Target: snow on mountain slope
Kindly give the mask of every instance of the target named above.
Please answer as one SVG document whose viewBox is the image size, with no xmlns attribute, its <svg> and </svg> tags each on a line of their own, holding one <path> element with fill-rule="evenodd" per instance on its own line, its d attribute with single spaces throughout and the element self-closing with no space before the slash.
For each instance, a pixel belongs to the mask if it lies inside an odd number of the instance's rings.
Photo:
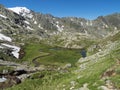
<svg viewBox="0 0 120 90">
<path fill-rule="evenodd" d="M 1 45 L 0 48 L 3 48 Z"/>
<path fill-rule="evenodd" d="M 14 46 L 15 45 L 11 45 L 4 43 L 0 43 L 0 49 L 4 49 L 8 48 L 12 49 L 12 52 L 11 52 L 14 57 L 19 58 L 19 55 L 20 47 Z M 12 43 L 12 39 L 10 37 L 6 36 L 5 35 L 0 33 L 0 40 L 5 41 L 7 41 Z"/>
<path fill-rule="evenodd" d="M 1 14 L 0 13 L 0 17 L 5 18 L 6 20 L 7 17 Z"/>
<path fill-rule="evenodd" d="M 20 15 L 25 16 L 29 18 L 32 18 L 34 16 L 31 14 L 31 10 L 27 9 L 29 8 L 23 7 L 12 7 L 14 8 L 9 8 L 7 9 L 11 10 L 16 13 Z"/>
<path fill-rule="evenodd" d="M 11 42 L 12 40 L 10 37 L 6 36 L 5 35 L 0 33 L 0 40 L 8 41 Z"/>
<path fill-rule="evenodd" d="M 3 47 L 7 47 L 12 49 L 12 53 L 14 57 L 19 58 L 19 55 L 20 47 L 15 46 L 3 43 L 2 44 Z"/>
</svg>

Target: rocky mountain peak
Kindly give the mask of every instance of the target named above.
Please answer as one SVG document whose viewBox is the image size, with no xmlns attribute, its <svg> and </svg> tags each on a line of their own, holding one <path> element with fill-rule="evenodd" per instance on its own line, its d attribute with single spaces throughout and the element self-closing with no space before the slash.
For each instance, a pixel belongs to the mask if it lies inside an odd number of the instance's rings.
<svg viewBox="0 0 120 90">
<path fill-rule="evenodd" d="M 85 40 L 82 38 L 92 39 L 100 39 L 105 37 L 116 31 L 119 31 L 120 29 L 120 14 L 113 14 L 106 16 L 101 16 L 94 20 L 88 20 L 83 18 L 73 17 L 64 17 L 62 18 L 56 17 L 50 14 L 47 14 L 37 13 L 25 7 L 21 7 L 5 8 L 4 6 L 0 5 L 0 40 L 1 42 L 5 42 L 7 45 L 8 41 L 10 44 L 11 45 L 15 45 L 15 43 L 16 41 L 24 43 L 27 40 L 35 38 L 37 40 L 43 40 L 47 39 L 45 42 L 49 44 L 55 44 L 60 45 L 64 47 L 77 47 L 75 46 L 82 47 L 86 45 L 80 45 L 79 42 L 81 40 Z M 10 43 L 14 42 L 13 44 Z M 3 47 L 1 44 L 0 46 Z"/>
<path fill-rule="evenodd" d="M 33 17 L 31 13 L 31 10 L 27 9 L 29 8 L 23 7 L 12 7 L 14 8 L 9 8 L 7 9 L 11 10 L 16 13 L 22 16 L 28 17 L 31 18 Z"/>
</svg>

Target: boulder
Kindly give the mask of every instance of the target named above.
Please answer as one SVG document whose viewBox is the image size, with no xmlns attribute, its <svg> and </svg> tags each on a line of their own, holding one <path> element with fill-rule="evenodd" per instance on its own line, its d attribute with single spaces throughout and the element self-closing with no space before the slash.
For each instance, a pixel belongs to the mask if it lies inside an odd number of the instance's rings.
<svg viewBox="0 0 120 90">
<path fill-rule="evenodd" d="M 8 76 L 10 75 L 3 77 L 6 79 L 4 82 L 0 82 L 0 89 L 4 89 L 10 87 L 14 85 L 16 85 L 22 82 L 21 81 L 21 80 L 14 76 Z"/>
<path fill-rule="evenodd" d="M 63 68 L 63 69 L 70 68 L 71 68 L 72 65 L 70 63 L 66 64 Z"/>
</svg>

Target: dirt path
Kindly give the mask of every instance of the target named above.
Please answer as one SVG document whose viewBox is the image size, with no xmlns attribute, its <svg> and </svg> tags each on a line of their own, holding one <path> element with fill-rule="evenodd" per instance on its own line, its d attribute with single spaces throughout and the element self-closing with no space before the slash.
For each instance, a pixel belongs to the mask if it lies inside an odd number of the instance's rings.
<svg viewBox="0 0 120 90">
<path fill-rule="evenodd" d="M 50 56 L 52 54 L 48 53 L 44 54 L 46 55 L 39 56 L 33 59 L 32 61 L 35 65 L 35 67 L 38 67 L 40 64 L 41 63 L 36 60 L 43 57 Z"/>
<path fill-rule="evenodd" d="M 0 59 L 0 66 L 7 66 L 12 67 L 16 70 L 23 70 L 21 69 L 28 71 L 34 71 L 34 70 L 39 68 L 37 68 L 40 64 L 41 63 L 37 61 L 38 59 L 46 56 L 50 56 L 52 54 L 48 53 L 45 53 L 45 54 L 41 56 L 36 57 L 31 61 L 35 64 L 35 68 L 34 66 L 29 66 L 26 64 L 22 64 L 14 62 L 9 61 L 5 61 Z"/>
</svg>

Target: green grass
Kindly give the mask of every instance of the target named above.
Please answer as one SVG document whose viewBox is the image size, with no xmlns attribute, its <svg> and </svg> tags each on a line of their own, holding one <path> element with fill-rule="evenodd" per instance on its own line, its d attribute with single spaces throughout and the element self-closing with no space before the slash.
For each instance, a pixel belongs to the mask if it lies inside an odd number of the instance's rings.
<svg viewBox="0 0 120 90">
<path fill-rule="evenodd" d="M 62 64 L 71 63 L 73 66 L 81 56 L 80 54 L 80 50 L 74 49 L 67 49 L 58 47 L 54 47 L 46 45 L 40 44 L 36 43 L 38 44 L 33 43 L 35 44 L 31 43 L 33 44 L 29 44 L 25 46 L 25 55 L 23 59 L 21 60 L 23 61 L 27 61 L 31 63 L 32 63 L 32 60 L 37 57 L 39 56 L 43 56 L 45 57 L 41 57 L 37 59 L 37 61 L 43 64 Z"/>
<path fill-rule="evenodd" d="M 87 63 L 89 62 L 86 69 L 82 71 L 78 71 L 76 72 L 74 71 L 79 70 L 79 67 L 72 67 L 67 73 L 63 73 L 56 71 L 44 71 L 35 73 L 32 77 L 34 79 L 27 79 L 22 83 L 18 85 L 12 87 L 6 90 L 61 90 L 65 89 L 66 90 L 70 90 L 71 85 L 70 83 L 71 81 L 75 81 L 76 82 L 75 89 L 77 89 L 83 86 L 83 84 L 87 83 L 90 90 L 97 90 L 98 87 L 104 85 L 105 85 L 105 80 L 103 80 L 102 81 L 101 76 L 107 69 L 112 67 L 116 65 L 116 60 L 119 59 L 120 59 L 120 51 L 119 44 L 113 51 L 109 52 L 109 54 L 101 58 L 99 58 L 98 62 L 95 63 L 93 62 L 88 61 Z M 71 63 L 73 66 L 81 56 L 80 55 L 80 50 L 71 49 L 67 49 L 50 46 L 36 43 L 37 44 L 33 43 L 25 46 L 26 56 L 21 60 L 31 62 L 32 64 L 32 59 L 39 56 L 43 56 L 49 53 L 51 55 L 43 57 L 37 59 L 39 62 L 47 65 L 48 64 L 52 64 L 50 65 L 57 64 L 62 64 Z M 117 73 L 117 75 L 116 76 L 112 76 L 107 79 L 109 79 L 113 82 L 118 89 L 120 89 L 120 76 L 119 71 L 120 73 L 120 67 L 116 67 L 115 69 Z M 38 78 L 38 76 L 44 74 L 44 77 L 42 78 Z M 77 78 L 80 77 L 82 78 Z"/>
<path fill-rule="evenodd" d="M 0 73 L 4 72 L 3 71 L 3 70 L 7 70 L 8 72 L 14 69 L 12 67 L 0 66 Z"/>
<path fill-rule="evenodd" d="M 69 83 L 71 76 L 73 76 L 73 74 L 69 73 L 64 73 L 66 74 L 55 72 L 44 71 L 43 73 L 45 73 L 45 76 L 44 77 L 40 79 L 41 78 L 32 79 L 28 79 L 26 80 L 22 83 L 16 86 L 11 87 L 13 88 L 9 88 L 6 90 L 62 90 L 63 89 L 63 85 L 66 83 Z M 32 76 L 35 77 L 36 77 L 36 75 Z M 36 74 L 39 75 L 39 73 Z"/>
<path fill-rule="evenodd" d="M 47 64 L 55 63 L 60 64 L 72 63 L 70 64 L 74 65 L 75 65 L 75 64 L 80 57 L 81 57 L 80 52 L 79 52 L 75 50 L 64 49 L 61 49 L 57 50 L 53 50 L 49 51 L 50 55 L 45 57 L 43 57 L 37 60 L 40 62 L 43 62 Z"/>
<path fill-rule="evenodd" d="M 120 89 L 120 74 L 119 74 L 115 76 L 110 78 L 110 79 L 118 90 Z"/>
<path fill-rule="evenodd" d="M 22 83 L 16 86 L 13 86 L 13 87 L 6 90 L 63 90 L 64 87 L 65 89 L 66 90 L 70 90 L 71 85 L 70 83 L 71 81 L 75 81 L 77 84 L 76 83 L 75 88 L 79 88 L 84 85 L 82 84 L 88 83 L 88 86 L 90 90 L 97 90 L 98 87 L 102 85 L 104 85 L 105 82 L 101 80 L 100 76 L 101 76 L 103 72 L 104 72 L 110 67 L 114 65 L 115 61 L 111 57 L 107 56 L 106 57 L 105 59 L 102 59 L 98 62 L 94 64 L 95 63 L 90 63 L 87 69 L 83 71 L 76 73 L 72 72 L 75 70 L 73 70 L 67 73 L 62 73 L 54 71 L 47 71 L 39 72 L 33 75 L 33 76 L 31 77 L 35 79 L 27 79 Z M 42 78 L 38 78 L 39 74 L 40 75 L 42 74 L 46 75 Z M 77 77 L 79 76 L 83 76 L 83 77 L 78 79 Z M 75 69 L 77 69 L 76 67 Z"/>
<path fill-rule="evenodd" d="M 63 90 L 64 87 L 66 90 L 70 90 L 71 85 L 70 83 L 71 81 L 75 81 L 77 84 L 75 86 L 76 89 L 81 87 L 84 85 L 82 84 L 88 83 L 88 88 L 91 90 L 97 90 L 98 87 L 105 84 L 105 81 L 103 80 L 101 80 L 101 76 L 106 70 L 114 65 L 116 61 L 115 59 L 117 58 L 113 57 L 109 56 L 111 55 L 106 55 L 105 58 L 99 58 L 101 59 L 97 62 L 98 63 L 90 62 L 85 70 L 80 72 L 75 73 L 73 69 L 69 70 L 71 71 L 67 73 L 62 73 L 55 71 L 47 71 L 39 72 L 33 75 L 32 78 L 34 79 L 27 79 L 22 83 L 16 86 L 13 86 L 13 87 L 6 90 Z M 119 87 L 119 76 L 117 76 L 110 79 L 115 82 L 115 83 L 117 87 L 118 85 Z M 40 75 L 42 74 L 46 75 L 42 78 L 38 78 L 39 74 Z M 114 55 L 112 56 L 115 56 L 114 51 L 110 53 Z M 82 77 L 78 79 L 77 77 L 79 76 L 83 76 Z M 74 67 L 75 70 L 80 68 L 78 68 Z M 53 51 L 49 51 L 47 52 L 51 52 Z M 118 82 L 116 82 L 114 81 L 116 81 Z"/>
<path fill-rule="evenodd" d="M 41 52 L 40 53 L 40 49 L 43 48 L 44 50 L 44 46 L 39 44 L 34 44 L 30 43 L 32 44 L 28 44 L 24 46 L 25 54 L 25 55 L 22 59 L 21 61 L 25 61 L 32 62 L 33 59 L 39 56 L 41 56 L 47 53 Z M 46 48 L 47 50 L 47 47 Z"/>
<path fill-rule="evenodd" d="M 84 76 L 76 81 L 80 84 L 78 85 L 84 85 L 82 84 L 88 83 L 89 86 L 87 86 L 91 89 L 89 90 L 97 90 L 97 87 L 105 83 L 103 82 L 105 81 L 101 81 L 101 78 L 100 78 L 103 73 L 104 72 L 115 63 L 113 59 L 111 58 L 106 58 L 102 60 L 101 60 L 98 62 L 94 64 L 91 63 L 91 65 L 90 63 L 88 67 L 90 68 L 88 68 L 82 72 L 81 71 L 79 75 L 80 75 Z M 93 84 L 97 83 L 96 84 L 96 85 Z"/>
</svg>

